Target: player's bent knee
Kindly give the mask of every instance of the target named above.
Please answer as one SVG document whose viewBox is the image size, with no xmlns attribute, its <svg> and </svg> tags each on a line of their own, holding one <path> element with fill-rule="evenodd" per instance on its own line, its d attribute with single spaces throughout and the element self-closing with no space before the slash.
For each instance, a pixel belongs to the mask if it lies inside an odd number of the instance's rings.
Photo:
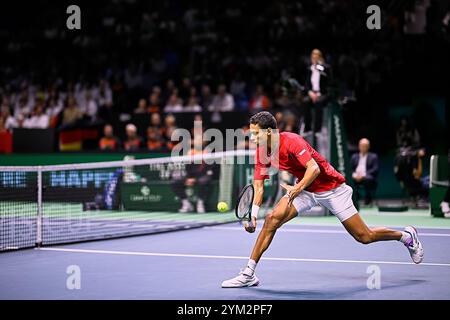
<svg viewBox="0 0 450 320">
<path fill-rule="evenodd" d="M 265 219 L 265 223 L 264 226 L 268 228 L 275 229 L 279 228 L 281 225 L 281 221 L 273 212 L 269 214 L 268 214 Z"/>
</svg>

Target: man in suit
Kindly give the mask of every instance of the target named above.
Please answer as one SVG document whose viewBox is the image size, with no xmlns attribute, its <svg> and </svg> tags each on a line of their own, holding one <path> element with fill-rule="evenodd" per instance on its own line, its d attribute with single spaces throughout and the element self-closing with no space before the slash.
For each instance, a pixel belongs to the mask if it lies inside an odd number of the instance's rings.
<svg viewBox="0 0 450 320">
<path fill-rule="evenodd" d="M 359 153 L 354 154 L 351 159 L 351 164 L 353 172 L 352 177 L 355 184 L 356 197 L 359 201 L 359 189 L 364 187 L 365 191 L 365 204 L 370 205 L 372 201 L 372 195 L 375 190 L 377 185 L 378 165 L 378 157 L 375 153 L 369 152 L 370 146 L 370 142 L 367 138 L 362 138 L 359 142 Z"/>
<path fill-rule="evenodd" d="M 331 74 L 331 69 L 325 62 L 322 52 L 318 49 L 314 49 L 311 53 L 310 59 L 311 63 L 307 71 L 307 77 L 305 80 L 305 90 L 307 94 L 304 100 L 302 111 L 304 118 L 304 132 L 311 131 L 313 135 L 312 140 L 315 145 L 316 137 L 321 132 L 323 123 L 323 111 L 329 100 L 329 95 L 328 90 Z"/>
</svg>

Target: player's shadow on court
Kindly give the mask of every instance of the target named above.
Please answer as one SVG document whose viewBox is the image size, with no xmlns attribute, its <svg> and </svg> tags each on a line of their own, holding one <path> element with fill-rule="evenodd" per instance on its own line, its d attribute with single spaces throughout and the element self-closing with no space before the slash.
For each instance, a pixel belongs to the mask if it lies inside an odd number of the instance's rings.
<svg viewBox="0 0 450 320">
<path fill-rule="evenodd" d="M 366 286 L 362 287 L 359 281 L 356 285 L 344 288 L 336 288 L 324 286 L 322 290 L 296 290 L 270 289 L 261 287 L 253 288 L 253 293 L 262 294 L 266 295 L 275 299 L 342 299 L 347 297 L 350 298 L 357 298 L 359 293 L 368 293 L 374 291 L 380 291 L 378 290 L 369 290 Z M 395 296 L 392 296 L 393 299 L 398 299 L 398 297 L 407 298 L 408 292 L 405 290 L 402 294 L 402 288 L 407 288 L 407 287 L 420 285 L 427 280 L 411 279 L 408 280 L 404 280 L 397 283 L 386 284 L 382 285 L 381 290 L 384 294 L 383 289 L 397 289 Z M 385 295 L 385 298 L 389 299 L 389 295 Z M 258 299 L 262 297 L 254 297 Z"/>
</svg>

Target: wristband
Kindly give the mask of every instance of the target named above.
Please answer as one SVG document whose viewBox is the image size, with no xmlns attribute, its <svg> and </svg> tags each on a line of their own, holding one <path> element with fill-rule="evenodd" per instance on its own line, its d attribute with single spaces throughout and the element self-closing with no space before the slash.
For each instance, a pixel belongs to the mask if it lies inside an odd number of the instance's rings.
<svg viewBox="0 0 450 320">
<path fill-rule="evenodd" d="M 258 217 L 258 213 L 260 208 L 260 206 L 254 204 L 252 205 L 251 216 L 256 218 Z"/>
</svg>

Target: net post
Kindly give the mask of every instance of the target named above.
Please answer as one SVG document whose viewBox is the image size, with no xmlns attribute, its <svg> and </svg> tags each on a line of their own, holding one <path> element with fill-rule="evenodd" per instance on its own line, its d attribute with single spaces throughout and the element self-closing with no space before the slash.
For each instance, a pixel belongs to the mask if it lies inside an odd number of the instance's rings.
<svg viewBox="0 0 450 320">
<path fill-rule="evenodd" d="M 36 235 L 36 245 L 37 247 L 41 247 L 42 243 L 42 167 L 38 165 L 37 174 L 37 211 L 36 228 L 37 226 Z"/>
</svg>

